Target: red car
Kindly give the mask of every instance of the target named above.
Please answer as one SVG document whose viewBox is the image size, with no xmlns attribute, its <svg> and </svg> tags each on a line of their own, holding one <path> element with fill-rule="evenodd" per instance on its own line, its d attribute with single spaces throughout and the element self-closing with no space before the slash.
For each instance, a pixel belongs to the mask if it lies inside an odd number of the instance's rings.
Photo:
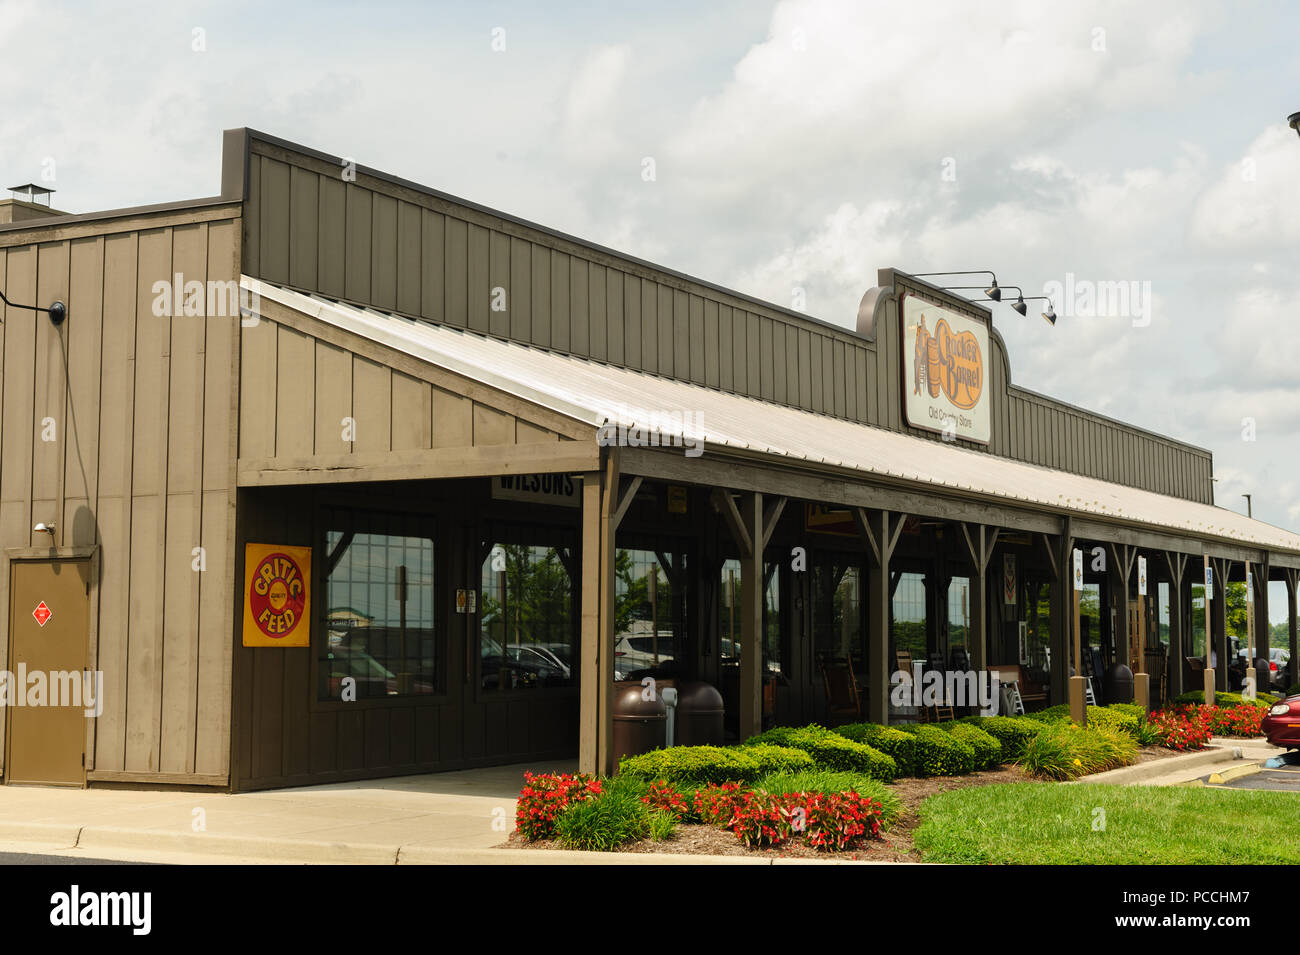
<svg viewBox="0 0 1300 955">
<path fill-rule="evenodd" d="M 1272 745 L 1289 748 L 1300 748 L 1300 695 L 1289 697 L 1273 705 L 1269 710 L 1262 722 L 1262 729 L 1268 740 Z"/>
</svg>

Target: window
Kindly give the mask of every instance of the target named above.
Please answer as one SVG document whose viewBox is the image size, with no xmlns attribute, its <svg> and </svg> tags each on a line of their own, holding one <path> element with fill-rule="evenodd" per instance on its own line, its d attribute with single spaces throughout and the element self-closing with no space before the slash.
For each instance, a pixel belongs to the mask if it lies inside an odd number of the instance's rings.
<svg viewBox="0 0 1300 955">
<path fill-rule="evenodd" d="M 926 600 L 925 574 L 903 572 L 899 580 L 892 601 L 892 628 L 896 651 L 909 651 L 914 659 L 925 662 L 927 653 Z"/>
<path fill-rule="evenodd" d="M 850 661 L 855 671 L 861 674 L 865 671 L 862 617 L 862 586 L 860 566 L 857 558 L 831 554 L 819 557 L 813 564 L 813 612 L 812 617 L 814 650 L 821 661 L 837 660 Z"/>
<path fill-rule="evenodd" d="M 949 648 L 967 648 L 968 638 L 970 623 L 970 581 L 968 577 L 954 575 L 949 582 L 948 598 Z"/>
<path fill-rule="evenodd" d="M 677 657 L 685 651 L 685 581 L 688 572 L 685 553 L 673 550 L 618 548 L 615 560 L 615 635 L 614 666 L 616 679 L 635 679 L 649 673 L 671 673 L 679 668 Z M 739 603 L 734 614 L 739 628 Z"/>
<path fill-rule="evenodd" d="M 320 658 L 318 696 L 322 700 L 379 699 L 402 696 L 426 696 L 435 694 L 440 676 L 438 643 L 435 631 L 434 542 L 427 537 L 401 536 L 346 530 L 328 530 L 325 539 L 326 564 L 324 637 Z"/>
<path fill-rule="evenodd" d="M 743 648 L 741 617 L 742 572 L 740 560 L 728 559 L 722 563 L 719 631 L 721 643 L 721 659 L 723 663 L 735 663 L 741 659 Z M 765 577 L 764 588 L 763 625 L 764 664 L 768 675 L 779 674 L 783 671 L 784 651 L 781 635 L 779 564 L 767 561 L 764 566 Z"/>
<path fill-rule="evenodd" d="M 485 554 L 481 567 L 480 630 L 480 685 L 484 690 L 505 691 L 576 686 L 575 668 L 577 632 L 576 595 L 576 551 L 564 530 L 513 528 L 493 532 L 494 540 L 483 542 Z"/>
</svg>

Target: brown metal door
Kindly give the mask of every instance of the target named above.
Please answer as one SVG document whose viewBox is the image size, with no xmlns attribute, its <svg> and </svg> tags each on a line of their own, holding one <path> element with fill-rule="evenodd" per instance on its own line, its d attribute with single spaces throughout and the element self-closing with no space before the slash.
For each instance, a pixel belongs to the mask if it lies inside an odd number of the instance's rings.
<svg viewBox="0 0 1300 955">
<path fill-rule="evenodd" d="M 45 706 L 11 705 L 8 709 L 6 782 L 84 786 L 84 752 L 87 707 L 79 696 L 76 705 L 67 705 L 66 692 L 74 681 L 81 693 L 88 652 L 90 599 L 89 594 L 90 569 L 89 560 L 20 560 L 11 562 L 10 648 L 8 669 L 14 676 L 14 691 L 29 700 L 33 674 L 45 675 Z M 58 679 L 57 674 L 71 674 L 73 679 Z M 27 687 L 19 679 L 20 672 L 25 672 Z M 55 688 L 59 687 L 61 699 L 55 700 Z"/>
</svg>

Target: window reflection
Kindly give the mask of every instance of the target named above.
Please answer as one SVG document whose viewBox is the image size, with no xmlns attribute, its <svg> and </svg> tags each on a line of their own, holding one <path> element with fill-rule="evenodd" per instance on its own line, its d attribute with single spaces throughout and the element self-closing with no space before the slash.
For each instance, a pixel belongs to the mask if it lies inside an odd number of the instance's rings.
<svg viewBox="0 0 1300 955">
<path fill-rule="evenodd" d="M 576 685 L 574 670 L 576 631 L 574 608 L 575 551 L 572 547 L 533 543 L 498 541 L 487 544 L 481 569 L 480 628 L 480 682 L 484 690 L 515 690 Z"/>
<path fill-rule="evenodd" d="M 319 695 L 321 699 L 366 699 L 435 694 L 438 674 L 434 605 L 434 544 L 427 538 L 328 530 L 326 534 L 327 573 L 326 584 L 325 639 L 321 661 Z"/>
</svg>

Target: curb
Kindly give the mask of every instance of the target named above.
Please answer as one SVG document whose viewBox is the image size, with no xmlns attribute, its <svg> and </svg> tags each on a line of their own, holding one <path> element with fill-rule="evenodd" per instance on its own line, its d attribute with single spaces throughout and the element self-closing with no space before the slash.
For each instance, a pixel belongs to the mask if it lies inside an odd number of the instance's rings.
<svg viewBox="0 0 1300 955">
<path fill-rule="evenodd" d="M 1115 784 L 1135 784 L 1207 766 L 1233 761 L 1242 758 L 1240 746 L 1234 746 L 1230 748 L 1211 746 L 1205 750 L 1174 757 L 1153 760 L 1137 765 L 1125 767 L 1069 781 L 1066 785 L 1088 783 Z M 1191 777 L 1200 776 L 1201 772 L 1194 772 Z"/>
<path fill-rule="evenodd" d="M 87 854 L 141 851 L 196 855 L 204 865 L 213 856 L 270 864 L 462 865 L 882 865 L 891 863 L 868 859 L 785 859 L 739 856 L 722 856 L 667 853 L 595 852 L 544 849 L 468 848 L 337 843 L 133 829 L 116 827 L 34 823 L 30 824 L 0 823 L 0 845 L 25 844 L 42 847 L 86 850 Z"/>
</svg>

